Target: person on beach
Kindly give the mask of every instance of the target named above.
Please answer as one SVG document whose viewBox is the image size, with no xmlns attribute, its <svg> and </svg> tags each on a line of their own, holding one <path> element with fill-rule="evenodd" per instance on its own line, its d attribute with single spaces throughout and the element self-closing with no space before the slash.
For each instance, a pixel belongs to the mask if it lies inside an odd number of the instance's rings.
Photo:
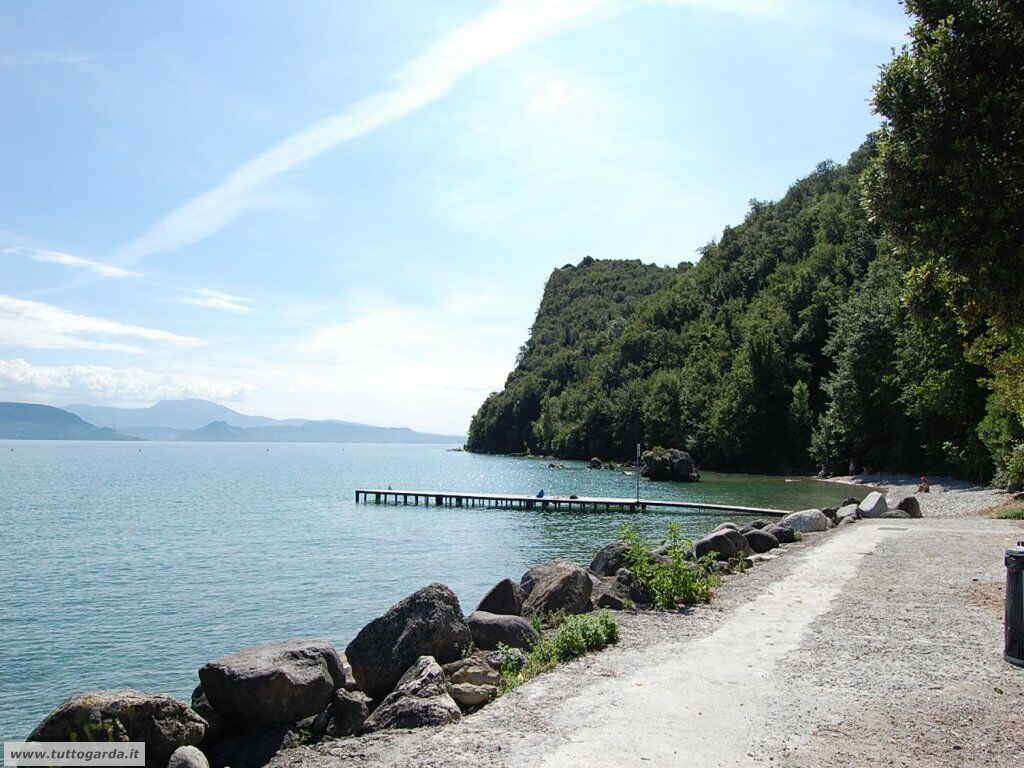
<svg viewBox="0 0 1024 768">
<path fill-rule="evenodd" d="M 930 490 L 930 484 L 926 476 L 922 475 L 920 479 L 920 483 L 917 489 L 917 492 L 922 493 L 928 493 Z"/>
</svg>

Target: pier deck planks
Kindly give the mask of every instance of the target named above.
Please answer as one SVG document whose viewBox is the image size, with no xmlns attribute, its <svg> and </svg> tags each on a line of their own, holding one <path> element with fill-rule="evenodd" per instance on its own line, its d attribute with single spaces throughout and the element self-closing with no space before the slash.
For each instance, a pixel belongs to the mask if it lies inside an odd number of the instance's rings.
<svg viewBox="0 0 1024 768">
<path fill-rule="evenodd" d="M 355 503 L 371 503 L 449 506 L 487 506 L 532 509 L 560 509 L 642 511 L 649 507 L 691 509 L 701 511 L 717 511 L 751 515 L 780 517 L 789 514 L 789 510 L 717 504 L 698 501 L 680 501 L 606 497 L 589 497 L 547 496 L 540 498 L 530 495 L 412 490 L 378 489 L 356 489 L 355 494 Z"/>
</svg>

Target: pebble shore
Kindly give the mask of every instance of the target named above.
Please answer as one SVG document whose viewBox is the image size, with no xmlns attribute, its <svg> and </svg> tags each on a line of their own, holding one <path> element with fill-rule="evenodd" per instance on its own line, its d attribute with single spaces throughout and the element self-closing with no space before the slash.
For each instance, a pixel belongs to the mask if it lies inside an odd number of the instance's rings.
<svg viewBox="0 0 1024 768">
<path fill-rule="evenodd" d="M 917 496 L 923 516 L 927 518 L 960 518 L 977 516 L 980 512 L 999 505 L 1010 499 L 1012 495 L 1005 491 L 946 477 L 929 478 L 931 490 L 927 493 L 916 493 L 921 478 L 904 474 L 880 474 L 876 473 L 828 478 L 827 482 L 850 485 L 865 485 L 884 488 L 891 509 L 904 497 L 913 495 Z"/>
</svg>

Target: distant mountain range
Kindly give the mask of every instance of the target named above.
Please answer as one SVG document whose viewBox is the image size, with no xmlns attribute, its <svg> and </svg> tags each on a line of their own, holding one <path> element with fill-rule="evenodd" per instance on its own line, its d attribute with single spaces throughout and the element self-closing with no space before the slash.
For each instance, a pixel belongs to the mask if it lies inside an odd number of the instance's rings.
<svg viewBox="0 0 1024 768">
<path fill-rule="evenodd" d="M 36 404 L 2 402 L 0 406 L 0 439 L 71 440 L 88 440 L 131 441 L 139 438 L 122 434 L 108 428 L 100 428 L 83 420 L 78 416 L 65 410 L 44 405 Z"/>
<path fill-rule="evenodd" d="M 67 405 L 65 409 L 96 425 L 118 429 L 143 428 L 159 428 L 184 431 L 198 429 L 216 421 L 223 421 L 233 426 L 244 427 L 263 426 L 282 423 L 270 418 L 241 414 L 227 407 L 201 399 L 184 399 L 180 400 L 163 400 L 147 408 L 122 408 L 75 404 Z"/>
<path fill-rule="evenodd" d="M 233 426 L 223 421 L 215 421 L 201 428 L 180 433 L 175 439 L 181 441 L 289 442 L 374 442 L 397 443 L 464 443 L 465 437 L 422 433 L 405 428 L 387 428 L 337 421 L 309 421 L 296 425 L 288 424 L 246 428 Z"/>
<path fill-rule="evenodd" d="M 389 428 L 335 420 L 276 419 L 243 414 L 216 403 L 200 399 L 163 400 L 148 408 L 119 408 L 76 404 L 68 405 L 64 411 L 53 408 L 48 409 L 66 414 L 86 426 L 121 437 L 45 438 L 37 439 L 138 439 L 168 441 L 295 442 L 377 442 L 400 443 L 464 443 L 464 436 L 423 433 L 405 428 Z"/>
</svg>

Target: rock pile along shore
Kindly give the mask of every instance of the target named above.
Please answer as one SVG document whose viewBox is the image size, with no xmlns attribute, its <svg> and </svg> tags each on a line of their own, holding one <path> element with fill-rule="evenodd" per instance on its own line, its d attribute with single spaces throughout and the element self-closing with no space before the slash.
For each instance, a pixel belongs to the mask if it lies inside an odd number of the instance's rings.
<svg viewBox="0 0 1024 768">
<path fill-rule="evenodd" d="M 198 672 L 199 681 L 189 705 L 168 696 L 128 690 L 96 690 L 72 696 L 50 714 L 29 734 L 28 741 L 145 741 L 148 768 L 244 768 L 263 765 L 281 748 L 317 740 L 350 737 L 384 729 L 447 725 L 491 702 L 501 693 L 501 669 L 511 653 L 524 657 L 542 639 L 532 618 L 581 614 L 600 609 L 623 610 L 651 609 L 654 594 L 630 568 L 629 546 L 620 540 L 601 548 L 587 569 L 567 560 L 552 560 L 529 569 L 517 582 L 505 578 L 494 586 L 467 617 L 463 613 L 457 596 L 444 584 L 435 583 L 418 590 L 366 625 L 341 654 L 328 641 L 297 638 L 254 646 L 206 663 Z M 796 511 L 772 523 L 759 519 L 744 525 L 725 523 L 694 543 L 690 558 L 714 562 L 720 571 L 744 560 L 748 565 L 776 556 L 774 550 L 803 536 L 853 524 L 861 518 L 922 516 L 916 498 L 907 497 L 891 510 L 882 494 L 873 492 L 860 502 L 850 498 L 836 508 Z M 668 560 L 664 548 L 652 550 L 653 560 Z"/>
</svg>

